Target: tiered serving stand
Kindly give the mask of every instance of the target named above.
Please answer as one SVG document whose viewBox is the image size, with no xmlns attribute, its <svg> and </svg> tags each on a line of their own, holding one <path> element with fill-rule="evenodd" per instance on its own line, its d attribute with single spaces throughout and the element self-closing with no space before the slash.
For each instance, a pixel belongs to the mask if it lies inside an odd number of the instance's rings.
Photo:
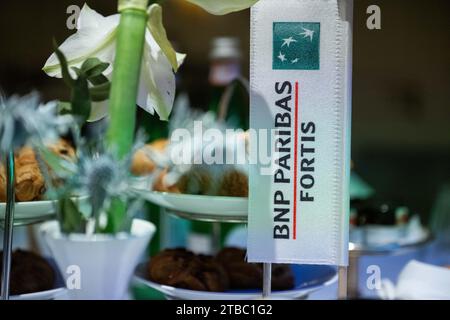
<svg viewBox="0 0 450 320">
<path fill-rule="evenodd" d="M 12 255 L 13 239 L 13 233 L 14 227 L 36 224 L 54 218 L 56 201 L 15 202 L 15 192 L 14 188 L 15 172 L 14 154 L 11 150 L 7 156 L 6 162 L 7 178 L 7 203 L 0 203 L 0 223 L 2 224 L 4 233 L 3 244 L 2 283 L 1 281 L 1 300 L 45 300 L 52 299 L 64 292 L 64 286 L 43 292 L 31 293 L 18 296 L 10 296 L 10 282 Z"/>
<path fill-rule="evenodd" d="M 0 222 L 3 226 L 4 232 L 1 293 L 2 300 L 20 300 L 52 299 L 64 293 L 64 286 L 47 291 L 17 296 L 10 296 L 10 286 L 11 264 L 13 241 L 13 233 L 14 227 L 34 224 L 55 218 L 57 201 L 15 202 L 14 183 L 15 179 L 14 156 L 12 152 L 7 155 L 6 163 L 7 175 L 7 203 L 0 203 Z M 248 219 L 248 202 L 247 198 L 227 197 L 218 197 L 174 194 L 140 190 L 146 200 L 166 209 L 170 213 L 185 219 L 213 223 L 213 236 L 216 250 L 220 250 L 220 223 L 246 223 Z M 321 288 L 332 284 L 337 281 L 337 274 L 335 268 L 324 266 L 292 266 L 296 280 L 294 290 L 270 292 L 271 276 L 271 265 L 265 265 L 264 276 L 263 297 L 270 298 L 296 299 L 305 297 L 309 294 Z M 135 278 L 137 282 L 162 292 L 169 299 L 212 299 L 216 300 L 237 299 L 256 299 L 261 298 L 261 292 L 254 290 L 231 291 L 224 293 L 216 293 L 185 290 L 157 284 L 145 279 L 141 266 L 136 270 Z"/>
<path fill-rule="evenodd" d="M 311 293 L 331 284 L 337 281 L 337 273 L 335 268 L 326 266 L 302 266 L 298 265 L 292 266 L 295 278 L 295 288 L 291 290 L 271 292 L 271 265 L 267 263 L 264 267 L 263 293 L 257 290 L 238 290 L 219 293 L 203 292 L 176 288 L 155 283 L 145 278 L 145 265 L 138 266 L 135 275 L 135 282 L 162 292 L 168 299 L 201 300 L 247 300 L 265 298 L 301 299 L 306 297 Z M 248 198 L 210 196 L 164 193 L 153 191 L 140 191 L 142 196 L 148 201 L 165 209 L 169 213 L 184 219 L 194 221 L 209 222 L 213 224 L 213 250 L 217 252 L 220 248 L 220 223 L 248 223 Z"/>
</svg>

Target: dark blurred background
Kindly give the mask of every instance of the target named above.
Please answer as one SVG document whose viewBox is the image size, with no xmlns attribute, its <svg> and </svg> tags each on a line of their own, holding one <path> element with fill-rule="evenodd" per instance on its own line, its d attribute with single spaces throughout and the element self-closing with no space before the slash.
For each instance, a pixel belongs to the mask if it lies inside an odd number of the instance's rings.
<svg viewBox="0 0 450 320">
<path fill-rule="evenodd" d="M 450 0 L 355 0 L 354 43 L 353 114 L 353 157 L 356 171 L 375 188 L 382 198 L 404 202 L 427 220 L 438 190 L 446 182 L 450 182 L 450 21 Z M 74 32 L 66 28 L 67 7 L 73 4 L 81 6 L 86 2 L 94 9 L 105 15 L 116 13 L 116 0 L 0 0 L 0 88 L 8 94 L 18 93 L 23 94 L 35 89 L 41 92 L 46 100 L 67 98 L 68 91 L 60 81 L 48 77 L 40 70 L 52 51 L 52 37 L 61 42 Z M 244 54 L 243 65 L 244 75 L 248 76 L 249 11 L 222 17 L 211 16 L 182 0 L 167 0 L 163 2 L 165 23 L 170 39 L 174 41 L 179 51 L 187 53 L 188 58 L 181 71 L 186 86 L 194 106 L 204 107 L 206 103 L 205 89 L 208 81 L 208 55 L 211 39 L 218 36 L 235 36 L 240 38 Z M 366 8 L 373 4 L 380 5 L 382 12 L 382 30 L 368 30 L 366 26 Z"/>
</svg>

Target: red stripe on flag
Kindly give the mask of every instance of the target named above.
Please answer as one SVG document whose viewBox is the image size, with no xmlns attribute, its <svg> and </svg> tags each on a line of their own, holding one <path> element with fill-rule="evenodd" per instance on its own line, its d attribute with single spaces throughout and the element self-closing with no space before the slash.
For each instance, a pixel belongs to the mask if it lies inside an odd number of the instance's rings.
<svg viewBox="0 0 450 320">
<path fill-rule="evenodd" d="M 294 142 L 294 204 L 293 209 L 294 207 L 293 214 L 293 239 L 296 240 L 297 238 L 297 181 L 298 159 L 298 140 L 299 106 L 299 84 L 300 83 L 296 82 L 295 87 L 295 107 Z"/>
</svg>

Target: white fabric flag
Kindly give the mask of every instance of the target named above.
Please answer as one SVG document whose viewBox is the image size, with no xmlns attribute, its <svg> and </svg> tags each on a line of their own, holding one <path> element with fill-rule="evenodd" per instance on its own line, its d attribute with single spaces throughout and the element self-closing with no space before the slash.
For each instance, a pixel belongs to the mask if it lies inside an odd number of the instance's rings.
<svg viewBox="0 0 450 320">
<path fill-rule="evenodd" d="M 348 248 L 350 152 L 351 92 L 351 23 L 345 20 L 352 15 L 343 9 L 352 9 L 352 1 L 343 2 L 336 0 L 261 0 L 252 8 L 251 17 L 251 126 L 250 143 L 251 163 L 250 170 L 248 256 L 248 262 L 348 265 Z"/>
</svg>

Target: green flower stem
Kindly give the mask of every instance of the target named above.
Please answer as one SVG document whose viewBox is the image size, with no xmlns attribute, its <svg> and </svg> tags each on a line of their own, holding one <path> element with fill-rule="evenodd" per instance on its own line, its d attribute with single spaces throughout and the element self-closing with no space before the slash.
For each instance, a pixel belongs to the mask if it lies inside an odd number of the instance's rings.
<svg viewBox="0 0 450 320">
<path fill-rule="evenodd" d="M 147 19 L 147 10 L 148 0 L 119 0 L 119 8 L 123 8 L 121 12 L 121 18 L 118 30 L 116 54 L 110 98 L 110 124 L 107 136 L 109 145 L 118 152 L 121 157 L 127 155 L 131 150 L 134 138 L 136 110 L 136 104 L 139 82 Z"/>
<path fill-rule="evenodd" d="M 107 135 L 108 144 L 120 157 L 124 157 L 131 151 L 134 138 L 136 115 L 136 105 L 145 37 L 146 28 L 148 16 L 147 11 L 148 0 L 119 0 L 119 11 L 122 15 L 118 29 L 116 55 L 110 97 L 110 104 L 109 108 L 110 116 L 110 123 Z M 121 230 L 125 224 L 126 216 L 126 205 L 116 200 L 113 204 L 109 214 L 107 232 L 114 233 L 127 230 Z"/>
</svg>

